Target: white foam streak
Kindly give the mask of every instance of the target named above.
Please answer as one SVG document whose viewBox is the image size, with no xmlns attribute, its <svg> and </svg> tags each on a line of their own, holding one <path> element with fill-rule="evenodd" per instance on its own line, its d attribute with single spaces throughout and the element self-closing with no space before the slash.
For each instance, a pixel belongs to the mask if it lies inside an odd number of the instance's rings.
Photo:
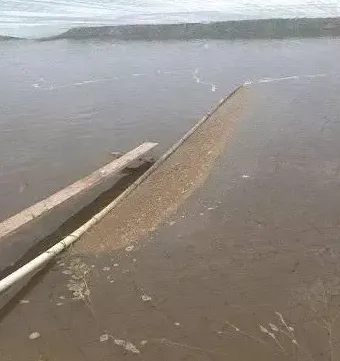
<svg viewBox="0 0 340 361">
<path fill-rule="evenodd" d="M 255 84 L 260 84 L 273 83 L 289 81 L 298 80 L 302 80 L 313 79 L 322 78 L 328 76 L 328 74 L 313 74 L 309 75 L 296 75 L 283 77 L 273 78 L 263 78 L 255 80 L 249 80 L 245 82 L 244 83 L 245 86 Z"/>
<path fill-rule="evenodd" d="M 32 87 L 43 90 L 49 90 L 49 91 L 62 89 L 67 88 L 77 87 L 91 84 L 100 83 L 109 81 L 109 79 L 93 79 L 91 80 L 86 80 L 70 84 L 60 85 L 55 85 L 41 86 L 38 84 L 32 84 Z"/>
</svg>

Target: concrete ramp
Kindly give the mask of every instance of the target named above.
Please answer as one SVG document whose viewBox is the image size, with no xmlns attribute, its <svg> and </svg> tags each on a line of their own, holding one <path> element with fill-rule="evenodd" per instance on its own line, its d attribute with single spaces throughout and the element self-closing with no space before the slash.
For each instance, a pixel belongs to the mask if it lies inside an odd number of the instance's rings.
<svg viewBox="0 0 340 361">
<path fill-rule="evenodd" d="M 339 81 L 322 79 L 306 80 L 295 79 L 278 83 L 253 84 L 243 88 L 215 111 L 184 144 L 106 217 L 81 238 L 71 250 L 64 254 L 3 310 L 0 327 L 0 351 L 3 359 L 104 360 L 120 359 L 175 360 L 323 360 L 336 359 L 339 355 L 337 344 L 340 339 L 338 319 L 340 305 L 338 256 L 340 252 L 338 237 L 340 203 L 337 194 L 339 182 L 340 126 Z"/>
</svg>

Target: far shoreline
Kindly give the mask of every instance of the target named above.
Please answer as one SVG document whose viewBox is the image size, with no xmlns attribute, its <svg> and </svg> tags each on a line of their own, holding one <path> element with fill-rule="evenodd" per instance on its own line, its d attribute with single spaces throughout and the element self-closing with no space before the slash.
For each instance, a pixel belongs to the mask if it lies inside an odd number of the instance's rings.
<svg viewBox="0 0 340 361">
<path fill-rule="evenodd" d="M 9 41 L 28 40 L 38 42 L 60 40 L 89 40 L 122 41 L 153 41 L 184 40 L 184 41 L 205 39 L 216 40 L 253 39 L 269 39 L 300 38 L 340 37 L 340 17 L 328 17 L 326 18 L 279 18 L 248 20 L 239 20 L 187 23 L 159 24 L 141 24 L 83 27 L 72 28 L 60 34 L 48 37 L 34 38 L 28 38 L 0 35 L 0 41 Z"/>
</svg>

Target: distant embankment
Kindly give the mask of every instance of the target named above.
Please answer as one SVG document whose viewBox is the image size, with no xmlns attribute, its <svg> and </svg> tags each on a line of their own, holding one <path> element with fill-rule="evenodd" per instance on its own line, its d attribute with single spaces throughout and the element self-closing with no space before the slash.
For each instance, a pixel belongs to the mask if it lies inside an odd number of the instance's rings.
<svg viewBox="0 0 340 361">
<path fill-rule="evenodd" d="M 0 41 L 4 41 L 15 40 L 22 40 L 21 38 L 8 36 L 4 36 L 0 35 Z"/>
<path fill-rule="evenodd" d="M 102 40 L 121 40 L 125 41 L 148 40 L 182 40 L 205 39 L 245 39 L 278 38 L 305 37 L 340 36 L 340 18 L 304 18 L 300 19 L 279 19 L 257 20 L 229 21 L 224 22 L 202 23 L 169 24 L 151 25 L 130 25 L 87 27 L 75 28 L 56 36 L 40 40 L 72 39 L 77 40 L 95 39 Z"/>
</svg>

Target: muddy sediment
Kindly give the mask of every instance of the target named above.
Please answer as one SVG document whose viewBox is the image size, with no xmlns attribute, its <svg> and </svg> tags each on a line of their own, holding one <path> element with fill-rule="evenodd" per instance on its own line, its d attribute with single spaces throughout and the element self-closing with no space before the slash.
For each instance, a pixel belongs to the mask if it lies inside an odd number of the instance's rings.
<svg viewBox="0 0 340 361">
<path fill-rule="evenodd" d="M 221 154 L 229 139 L 246 106 L 247 89 L 240 88 L 227 102 L 217 109 L 179 149 L 139 186 L 137 190 L 130 195 L 107 216 L 90 230 L 75 247 L 81 252 L 108 252 L 125 246 L 137 240 L 152 231 L 184 202 L 196 189 L 202 185 L 207 178 L 216 158 Z M 99 237 L 101 241 L 99 246 L 97 242 Z"/>
</svg>

